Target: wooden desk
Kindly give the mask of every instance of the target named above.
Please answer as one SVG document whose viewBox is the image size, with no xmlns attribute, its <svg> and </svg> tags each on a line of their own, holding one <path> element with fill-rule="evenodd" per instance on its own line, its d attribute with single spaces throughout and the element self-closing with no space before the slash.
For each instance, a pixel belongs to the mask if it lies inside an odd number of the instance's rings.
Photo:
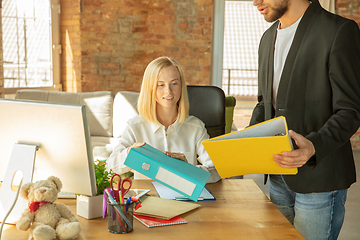
<svg viewBox="0 0 360 240">
<path fill-rule="evenodd" d="M 297 231 L 268 199 L 252 179 L 227 179 L 216 183 L 206 185 L 217 199 L 216 201 L 198 201 L 201 207 L 185 214 L 181 215 L 189 223 L 177 225 L 160 227 L 148 228 L 135 219 L 133 223 L 134 227 L 133 232 L 126 234 L 113 234 L 107 231 L 107 219 L 97 218 L 99 219 L 88 220 L 78 216 L 80 222 L 83 230 L 78 240 L 90 240 L 133 239 L 144 240 L 148 239 L 161 240 L 174 240 L 179 239 L 183 240 L 216 239 L 224 240 L 239 239 L 249 239 L 253 240 L 270 239 L 304 239 L 301 234 Z M 15 226 L 5 226 L 3 233 L 3 240 L 26 240 L 30 233 L 18 231 Z M 158 196 L 150 180 L 135 180 L 132 188 L 151 189 L 150 194 Z M 59 201 L 65 203 L 76 215 L 76 201 L 73 199 L 60 199 Z"/>
</svg>

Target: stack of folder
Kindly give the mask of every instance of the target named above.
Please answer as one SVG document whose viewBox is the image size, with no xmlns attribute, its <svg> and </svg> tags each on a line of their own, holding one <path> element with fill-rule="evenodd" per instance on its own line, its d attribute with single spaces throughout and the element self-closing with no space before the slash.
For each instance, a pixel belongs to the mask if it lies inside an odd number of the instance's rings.
<svg viewBox="0 0 360 240">
<path fill-rule="evenodd" d="M 199 207 L 200 205 L 192 202 L 188 202 L 178 201 L 167 199 L 149 196 L 143 196 L 141 199 L 141 207 L 134 211 L 134 217 L 148 227 L 162 226 L 178 224 L 183 223 L 187 223 L 187 221 L 179 216 L 180 215 L 193 210 Z"/>
</svg>

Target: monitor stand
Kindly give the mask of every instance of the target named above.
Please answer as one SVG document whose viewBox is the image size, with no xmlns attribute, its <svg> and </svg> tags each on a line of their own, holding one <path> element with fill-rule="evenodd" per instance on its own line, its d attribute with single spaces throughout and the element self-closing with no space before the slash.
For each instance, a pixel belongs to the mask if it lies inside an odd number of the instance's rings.
<svg viewBox="0 0 360 240">
<path fill-rule="evenodd" d="M 39 146 L 35 144 L 29 144 L 19 143 L 14 145 L 7 168 L 4 178 L 3 182 L 0 188 L 0 223 L 4 219 L 7 213 L 10 209 L 17 196 L 17 191 L 12 189 L 12 185 L 19 184 L 20 181 L 16 182 L 13 180 L 19 180 L 14 177 L 17 172 L 22 176 L 22 184 L 32 182 L 33 175 L 34 169 L 35 155 L 37 150 Z M 22 212 L 28 207 L 28 201 L 20 197 L 17 200 L 16 204 L 10 214 L 6 219 L 5 223 L 15 224 L 20 217 Z"/>
</svg>

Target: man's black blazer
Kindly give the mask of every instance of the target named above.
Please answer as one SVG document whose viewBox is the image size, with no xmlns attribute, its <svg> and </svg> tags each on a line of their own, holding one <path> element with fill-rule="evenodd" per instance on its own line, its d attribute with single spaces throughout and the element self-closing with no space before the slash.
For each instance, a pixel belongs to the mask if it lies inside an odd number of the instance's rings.
<svg viewBox="0 0 360 240">
<path fill-rule="evenodd" d="M 285 116 L 289 128 L 306 137 L 314 144 L 316 153 L 299 171 L 297 175 L 290 176 L 283 176 L 287 184 L 293 191 L 301 193 L 324 192 L 348 188 L 356 179 L 356 174 L 350 139 L 360 126 L 360 33 L 359 28 L 355 22 L 330 13 L 323 9 L 317 0 L 313 0 L 303 16 L 300 22 L 286 60 L 279 85 L 278 93 L 276 101 L 276 110 L 272 106 L 272 86 L 273 78 L 274 50 L 278 21 L 273 24 L 263 35 L 259 47 L 258 104 L 254 109 L 250 124 L 252 125 L 277 116 Z"/>
</svg>

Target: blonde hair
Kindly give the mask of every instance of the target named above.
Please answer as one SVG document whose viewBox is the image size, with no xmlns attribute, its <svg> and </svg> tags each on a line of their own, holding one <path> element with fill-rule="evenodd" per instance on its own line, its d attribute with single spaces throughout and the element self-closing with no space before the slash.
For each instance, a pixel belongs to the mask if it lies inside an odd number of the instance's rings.
<svg viewBox="0 0 360 240">
<path fill-rule="evenodd" d="M 185 78 L 183 71 L 179 63 L 175 60 L 171 58 L 167 57 L 159 57 L 150 62 L 146 68 L 144 74 L 139 97 L 138 100 L 138 111 L 142 118 L 147 121 L 155 123 L 158 123 L 156 112 L 156 100 L 157 80 L 158 82 L 160 72 L 165 68 L 172 66 L 176 67 L 179 72 L 181 84 L 182 89 L 180 98 L 177 104 L 178 106 L 178 122 L 183 123 L 188 115 L 189 111 L 189 105 L 187 89 Z"/>
</svg>

